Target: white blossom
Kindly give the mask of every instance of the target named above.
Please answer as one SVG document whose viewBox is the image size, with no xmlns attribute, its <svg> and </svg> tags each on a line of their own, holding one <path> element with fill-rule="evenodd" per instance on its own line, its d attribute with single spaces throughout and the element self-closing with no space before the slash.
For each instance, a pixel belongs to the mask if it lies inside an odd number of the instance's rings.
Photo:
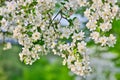
<svg viewBox="0 0 120 80">
<path fill-rule="evenodd" d="M 96 42 L 94 43 L 98 43 L 99 38 L 100 36 L 99 32 L 93 32 L 90 34 L 91 38 Z"/>
<path fill-rule="evenodd" d="M 84 54 L 86 51 L 86 44 L 83 40 L 82 42 L 77 44 L 78 48 L 77 46 L 78 50 L 78 52 L 81 52 L 79 53 Z"/>
<path fill-rule="evenodd" d="M 72 37 L 73 40 L 83 40 L 84 36 L 85 33 L 82 31 L 78 33 L 74 33 Z"/>
<path fill-rule="evenodd" d="M 116 42 L 116 38 L 113 34 L 110 34 L 109 38 L 108 36 L 108 43 L 107 43 L 109 47 L 114 47 L 114 45 Z"/>
<path fill-rule="evenodd" d="M 12 48 L 12 46 L 10 42 L 7 42 L 4 47 L 3 50 L 7 50 Z"/>
<path fill-rule="evenodd" d="M 103 36 L 99 38 L 99 43 L 101 43 L 101 46 L 106 46 L 107 45 L 108 37 Z"/>
<path fill-rule="evenodd" d="M 32 39 L 36 41 L 37 40 L 39 40 L 41 35 L 39 32 L 34 32 L 32 35 Z"/>
</svg>

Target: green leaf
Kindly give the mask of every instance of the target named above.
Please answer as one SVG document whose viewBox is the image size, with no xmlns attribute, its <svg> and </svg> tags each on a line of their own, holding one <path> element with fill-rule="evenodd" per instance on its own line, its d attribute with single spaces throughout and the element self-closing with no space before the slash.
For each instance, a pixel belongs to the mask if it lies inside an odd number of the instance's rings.
<svg viewBox="0 0 120 80">
<path fill-rule="evenodd" d="M 27 27 L 27 29 L 31 29 L 33 26 L 34 25 L 28 24 Z"/>
<path fill-rule="evenodd" d="M 38 2 L 35 1 L 33 2 L 28 6 L 31 7 L 35 7 L 33 6 L 37 5 Z"/>
<path fill-rule="evenodd" d="M 38 40 L 32 43 L 35 44 L 44 45 L 44 41 L 42 40 Z"/>
<path fill-rule="evenodd" d="M 63 1 L 69 2 L 69 0 L 65 0 Z"/>
<path fill-rule="evenodd" d="M 65 5 L 65 2 L 61 2 L 62 5 Z"/>
<path fill-rule="evenodd" d="M 0 20 L 2 20 L 3 16 L 1 14 L 0 16 Z"/>
<path fill-rule="evenodd" d="M 39 40 L 38 42 L 40 45 L 44 45 L 44 41 L 43 40 Z"/>
<path fill-rule="evenodd" d="M 32 37 L 33 32 L 27 32 L 28 36 L 31 37 Z"/>
<path fill-rule="evenodd" d="M 57 2 L 55 6 L 57 7 L 55 8 L 60 8 L 62 6 L 58 3 Z"/>
<path fill-rule="evenodd" d="M 76 54 L 77 52 L 77 48 L 74 48 L 73 53 Z"/>
</svg>

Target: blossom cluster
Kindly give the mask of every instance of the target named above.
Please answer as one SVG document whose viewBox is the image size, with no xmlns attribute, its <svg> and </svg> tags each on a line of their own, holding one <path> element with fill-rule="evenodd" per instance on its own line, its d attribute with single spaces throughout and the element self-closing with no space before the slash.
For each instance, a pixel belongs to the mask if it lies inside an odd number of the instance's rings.
<svg viewBox="0 0 120 80">
<path fill-rule="evenodd" d="M 91 59 L 90 60 L 91 67 L 94 68 L 94 72 L 93 72 L 85 77 L 86 80 L 94 80 L 95 78 L 98 79 L 105 80 L 109 79 L 116 80 L 115 74 L 119 72 L 120 72 L 120 68 L 116 67 L 114 62 L 111 60 L 114 59 L 117 57 L 118 57 L 118 55 L 112 52 L 112 53 L 108 51 L 109 48 L 108 47 L 96 46 L 92 47 L 94 46 L 90 47 L 87 51 L 88 52 Z M 83 80 L 82 77 L 78 76 L 74 79 L 77 80 Z M 108 72 L 110 73 L 108 76 L 107 73 L 104 72 Z M 97 57 L 94 57 L 95 56 Z"/>
<path fill-rule="evenodd" d="M 89 57 L 86 51 L 87 51 L 87 44 L 85 32 L 80 28 L 80 24 L 79 20 L 75 17 L 70 19 L 71 13 L 74 14 L 78 8 L 78 7 L 89 6 L 89 8 L 85 10 L 85 15 L 88 19 L 89 21 L 86 25 L 89 30 L 91 32 L 89 37 L 95 41 L 95 43 L 101 43 L 101 46 L 106 46 L 107 44 L 110 48 L 112 45 L 113 47 L 116 42 L 116 37 L 112 34 L 109 35 L 111 36 L 106 37 L 105 32 L 108 32 L 112 27 L 111 22 L 112 24 L 112 19 L 116 16 L 118 8 L 115 4 L 114 0 L 105 0 L 103 3 L 103 0 L 92 0 L 92 5 L 89 1 L 85 0 L 73 0 L 75 1 L 69 0 L 62 0 L 57 2 L 57 0 L 16 0 L 18 1 L 13 0 L 11 1 L 5 1 L 5 4 L 1 7 L 0 8 L 0 34 L 12 34 L 12 37 L 17 40 L 19 44 L 23 47 L 22 50 L 19 55 L 20 56 L 20 60 L 25 63 L 30 65 L 38 59 L 40 59 L 40 55 L 45 55 L 49 53 L 54 53 L 52 54 L 57 55 L 63 58 L 63 62 L 64 66 L 66 64 L 71 71 L 78 75 L 84 76 L 90 72 L 91 72 L 91 67 L 89 66 L 90 62 L 89 61 Z M 65 19 L 69 22 L 69 25 L 63 26 L 60 23 L 63 17 Z M 59 3 L 60 4 L 60 8 L 56 15 L 54 16 L 53 16 L 56 10 L 55 6 Z M 61 19 L 56 19 L 57 15 L 61 15 Z M 8 42 L 8 46 L 4 49 L 11 48 L 10 44 Z"/>
<path fill-rule="evenodd" d="M 105 1 L 101 0 L 92 0 L 93 3 L 90 5 L 89 5 L 90 7 L 84 12 L 86 17 L 87 17 L 89 21 L 88 22 L 86 25 L 89 30 L 91 31 L 90 35 L 91 39 L 92 39 L 96 42 L 94 43 L 100 43 L 102 47 L 103 46 L 109 45 L 107 46 L 112 47 L 113 47 L 116 42 L 116 38 L 113 34 L 109 34 L 109 36 L 105 34 L 105 33 L 109 32 L 112 28 L 112 20 L 114 19 L 118 12 L 119 7 L 116 5 L 116 1 L 114 0 L 103 0 Z"/>
</svg>

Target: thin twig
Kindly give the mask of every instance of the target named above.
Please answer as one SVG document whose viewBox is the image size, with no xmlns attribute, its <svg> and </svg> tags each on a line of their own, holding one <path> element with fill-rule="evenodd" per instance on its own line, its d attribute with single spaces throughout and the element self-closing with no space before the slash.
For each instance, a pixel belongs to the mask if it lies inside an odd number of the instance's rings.
<svg viewBox="0 0 120 80">
<path fill-rule="evenodd" d="M 60 11 L 59 9 L 59 12 L 55 15 L 53 19 L 51 19 L 51 17 L 49 13 L 48 14 L 48 15 L 50 19 L 50 23 L 49 28 L 52 24 L 53 26 L 53 22 L 58 15 L 62 12 L 62 8 Z"/>
<path fill-rule="evenodd" d="M 58 10 L 60 11 L 56 14 L 52 20 L 52 21 L 56 19 L 55 18 L 59 15 L 59 12 L 60 14 L 62 10 Z"/>
</svg>

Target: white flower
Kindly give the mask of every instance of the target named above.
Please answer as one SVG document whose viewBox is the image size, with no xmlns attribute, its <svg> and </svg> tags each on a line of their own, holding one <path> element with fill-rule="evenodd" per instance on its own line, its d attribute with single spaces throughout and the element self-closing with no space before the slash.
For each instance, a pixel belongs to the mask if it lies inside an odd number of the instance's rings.
<svg viewBox="0 0 120 80">
<path fill-rule="evenodd" d="M 52 49 L 52 50 L 54 54 L 55 55 L 59 55 L 59 53 L 56 53 L 58 52 L 54 49 Z"/>
<path fill-rule="evenodd" d="M 41 34 L 40 33 L 36 31 L 36 33 L 35 31 L 32 35 L 32 39 L 36 41 L 40 39 Z"/>
<path fill-rule="evenodd" d="M 77 17 L 73 22 L 75 29 L 78 30 L 80 29 L 80 21 Z"/>
<path fill-rule="evenodd" d="M 66 63 L 66 59 L 63 60 L 63 65 L 66 65 L 67 61 Z"/>
<path fill-rule="evenodd" d="M 78 33 L 74 33 L 72 37 L 73 40 L 83 40 L 84 36 L 85 33 L 82 31 Z"/>
<path fill-rule="evenodd" d="M 88 19 L 91 17 L 90 13 L 91 13 L 90 9 L 86 9 L 86 12 L 85 10 L 84 14 Z"/>
<path fill-rule="evenodd" d="M 0 33 L 0 40 L 4 39 L 3 38 L 3 33 Z"/>
<path fill-rule="evenodd" d="M 111 23 L 107 22 L 105 23 L 101 23 L 100 25 L 100 29 L 103 31 L 109 31 L 112 27 Z"/>
<path fill-rule="evenodd" d="M 7 50 L 12 48 L 12 46 L 10 42 L 7 42 L 4 47 L 3 50 Z"/>
<path fill-rule="evenodd" d="M 35 45 L 32 49 L 34 53 L 38 53 L 38 52 L 42 51 L 42 47 L 41 46 L 37 44 L 38 45 Z"/>
<path fill-rule="evenodd" d="M 24 29 L 21 25 L 18 25 L 13 31 L 13 37 L 16 38 L 20 37 L 22 31 L 23 33 L 25 31 L 25 27 Z"/>
<path fill-rule="evenodd" d="M 107 43 L 109 47 L 114 47 L 114 45 L 116 42 L 116 38 L 113 34 L 110 34 L 109 38 L 108 36 L 108 42 Z"/>
<path fill-rule="evenodd" d="M 68 66 L 70 64 L 71 64 L 72 61 L 76 60 L 74 56 L 72 55 L 70 56 L 69 54 L 67 61 Z"/>
<path fill-rule="evenodd" d="M 35 61 L 38 59 L 40 59 L 39 55 L 38 54 L 38 53 L 31 52 L 31 58 L 34 62 Z"/>
<path fill-rule="evenodd" d="M 31 65 L 33 65 L 31 64 L 35 61 L 32 61 L 30 57 L 26 57 L 28 58 L 25 58 L 24 62 L 28 65 L 28 64 Z"/>
<path fill-rule="evenodd" d="M 99 43 L 101 43 L 101 46 L 106 46 L 107 45 L 108 37 L 102 36 L 104 37 L 100 37 L 99 39 Z"/>
<path fill-rule="evenodd" d="M 66 37 L 68 39 L 71 33 L 72 33 L 72 29 L 65 28 L 61 28 L 60 30 L 62 33 L 61 37 Z"/>
<path fill-rule="evenodd" d="M 70 1 L 72 0 L 67 0 L 70 2 L 66 2 L 65 6 L 67 9 L 68 11 L 70 8 L 70 7 L 75 10 L 76 10 L 78 6 L 77 2 L 78 3 L 76 0 L 72 1 L 74 0 Z"/>
<path fill-rule="evenodd" d="M 57 43 L 56 42 L 52 42 L 51 48 L 54 49 Z"/>
<path fill-rule="evenodd" d="M 87 0 L 77 0 L 78 3 L 80 7 L 85 6 L 87 4 Z"/>
<path fill-rule="evenodd" d="M 114 15 L 115 17 L 117 13 L 119 9 L 120 8 L 116 5 L 112 7 L 113 19 L 114 17 Z"/>
<path fill-rule="evenodd" d="M 82 70 L 82 63 L 78 61 L 77 61 L 73 64 L 75 64 L 77 70 L 80 70 L 78 71 Z"/>
<path fill-rule="evenodd" d="M 13 9 L 14 11 L 17 5 L 16 2 L 12 0 L 11 2 L 6 2 L 7 7 L 9 12 L 13 11 Z"/>
<path fill-rule="evenodd" d="M 83 40 L 82 42 L 77 44 L 78 48 L 77 46 L 78 52 L 80 52 L 82 54 L 84 54 L 86 51 L 86 44 Z"/>
<path fill-rule="evenodd" d="M 8 24 L 7 20 L 4 18 L 2 18 L 1 23 L 2 26 L 7 26 Z"/>
<path fill-rule="evenodd" d="M 4 18 L 2 18 L 1 23 L 1 27 L 0 27 L 2 31 L 7 31 L 8 29 L 8 21 Z"/>
<path fill-rule="evenodd" d="M 94 43 L 98 43 L 98 40 L 100 36 L 99 32 L 95 32 L 97 31 L 93 32 L 90 34 L 91 39 L 92 39 L 96 42 Z"/>
<path fill-rule="evenodd" d="M 86 25 L 89 30 L 91 31 L 96 30 L 97 25 L 96 27 L 96 25 L 97 21 L 93 20 L 89 20 L 89 21 Z"/>
<path fill-rule="evenodd" d="M 64 50 L 65 52 L 65 50 L 69 50 L 70 46 L 70 44 L 68 43 L 66 44 L 62 44 L 64 45 L 60 44 L 58 48 L 60 51 L 60 52 Z"/>
</svg>

